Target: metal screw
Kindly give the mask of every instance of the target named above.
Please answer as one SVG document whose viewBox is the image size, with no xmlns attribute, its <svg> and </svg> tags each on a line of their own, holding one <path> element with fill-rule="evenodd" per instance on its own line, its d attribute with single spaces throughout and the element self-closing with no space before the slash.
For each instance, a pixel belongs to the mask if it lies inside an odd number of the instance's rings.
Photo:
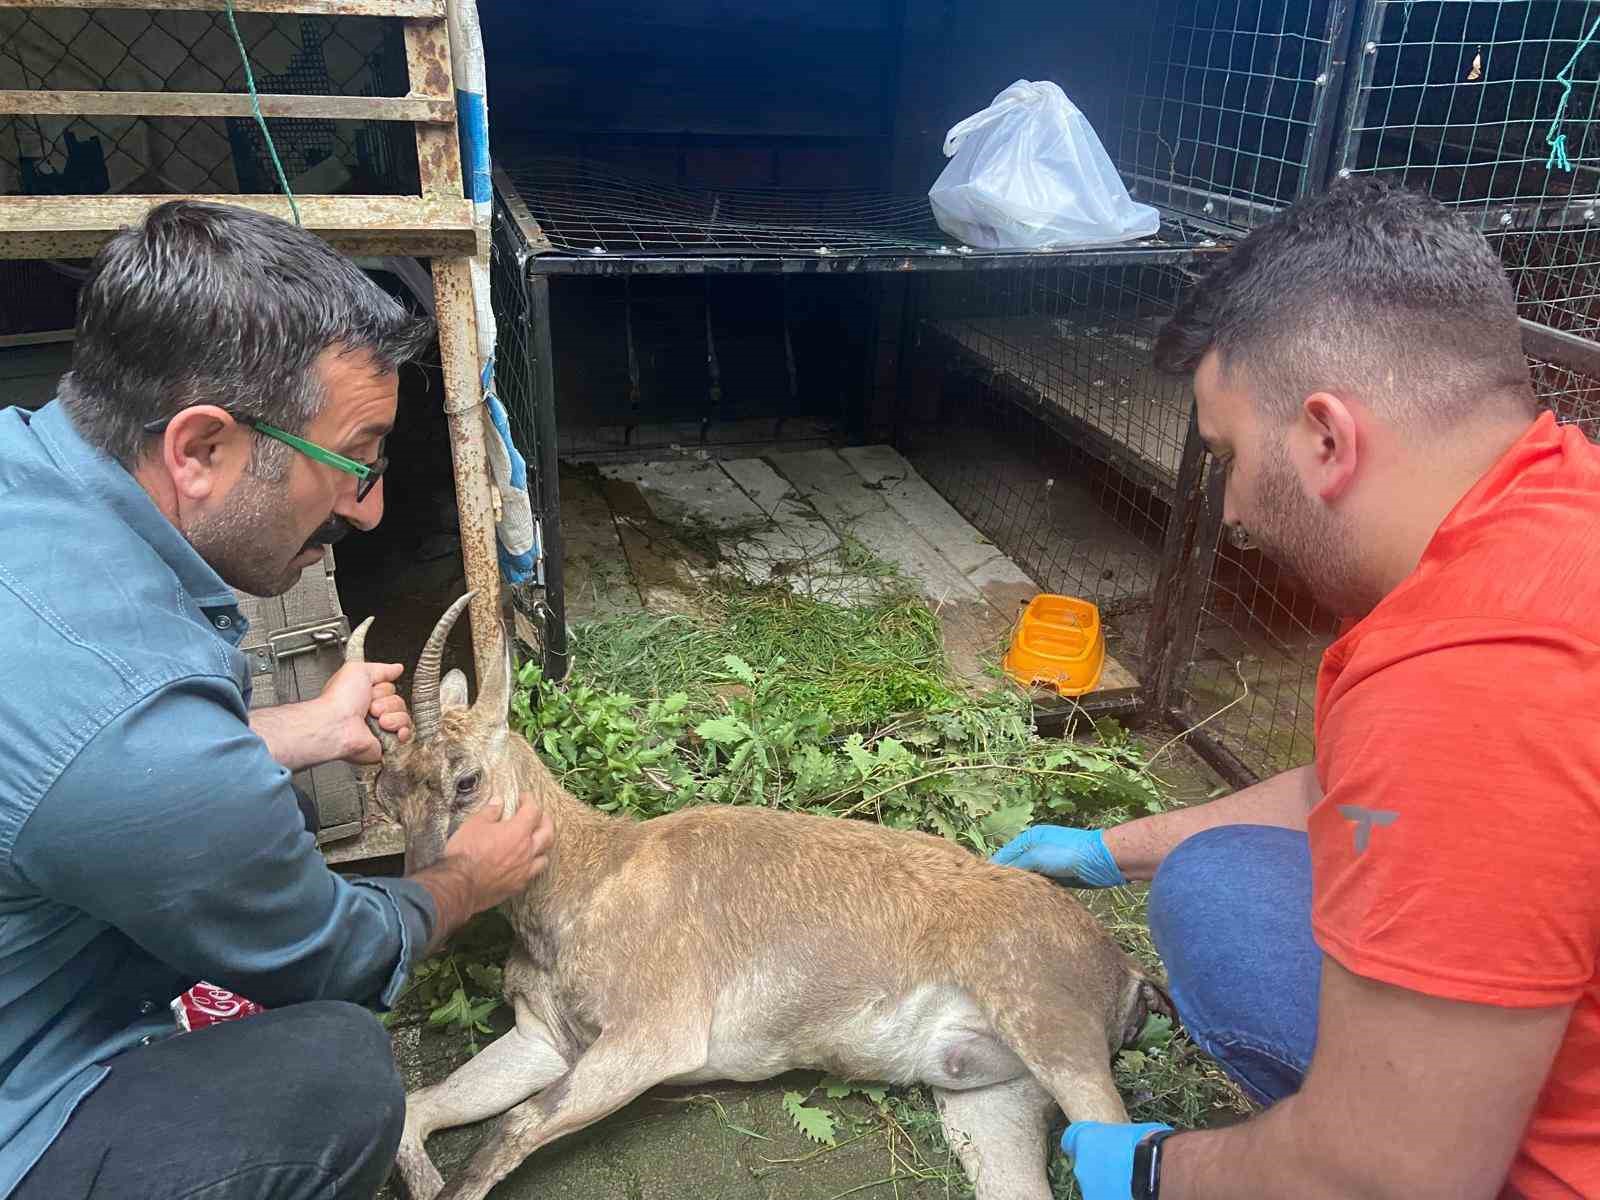
<svg viewBox="0 0 1600 1200">
<path fill-rule="evenodd" d="M 1325 85 L 1327 78 L 1326 72 L 1318 74 L 1313 83 L 1317 86 L 1321 86 Z"/>
<path fill-rule="evenodd" d="M 1379 45 L 1374 41 L 1368 41 L 1365 46 L 1365 53 L 1369 55 L 1376 54 Z"/>
<path fill-rule="evenodd" d="M 1215 206 L 1213 202 L 1207 200 L 1202 210 L 1204 214 L 1213 214 Z"/>
<path fill-rule="evenodd" d="M 1586 221 L 1591 221 L 1595 219 L 1596 215 L 1596 210 L 1593 208 L 1589 208 L 1584 211 L 1583 216 Z"/>
<path fill-rule="evenodd" d="M 1351 170 L 1348 168 L 1341 168 L 1338 173 L 1338 177 L 1341 179 L 1348 179 L 1351 175 Z"/>
<path fill-rule="evenodd" d="M 1499 224 L 1503 227 L 1510 226 L 1514 220 L 1512 213 L 1508 212 L 1503 212 L 1500 217 Z"/>
<path fill-rule="evenodd" d="M 231 619 L 226 615 L 218 615 L 215 619 L 214 623 L 217 629 L 226 629 L 231 627 L 232 623 Z"/>
</svg>

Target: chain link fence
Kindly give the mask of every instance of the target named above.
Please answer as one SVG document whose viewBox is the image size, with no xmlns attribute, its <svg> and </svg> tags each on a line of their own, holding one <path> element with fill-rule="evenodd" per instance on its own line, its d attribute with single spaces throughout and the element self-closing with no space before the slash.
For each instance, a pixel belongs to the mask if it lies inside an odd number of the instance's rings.
<svg viewBox="0 0 1600 1200">
<path fill-rule="evenodd" d="M 278 186 L 259 128 L 253 118 L 167 118 L 100 116 L 12 116 L 0 118 L 0 194 L 91 194 L 276 193 Z M 0 89 L 61 91 L 246 92 L 245 71 L 224 14 L 169 10 L 0 8 Z M 235 18 L 260 92 L 305 95 L 402 96 L 408 91 L 404 36 L 398 22 L 376 18 L 243 14 Z M 294 192 L 395 194 L 417 190 L 415 150 L 411 127 L 403 123 L 269 117 L 269 126 Z"/>
</svg>

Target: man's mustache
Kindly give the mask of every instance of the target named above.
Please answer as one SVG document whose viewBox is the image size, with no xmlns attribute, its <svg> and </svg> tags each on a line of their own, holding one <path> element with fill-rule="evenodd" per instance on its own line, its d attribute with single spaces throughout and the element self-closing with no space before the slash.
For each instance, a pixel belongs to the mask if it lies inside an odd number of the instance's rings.
<svg viewBox="0 0 1600 1200">
<path fill-rule="evenodd" d="M 311 533 L 302 549 L 304 551 L 336 543 L 352 531 L 353 527 L 350 523 L 341 517 L 335 515 Z"/>
</svg>

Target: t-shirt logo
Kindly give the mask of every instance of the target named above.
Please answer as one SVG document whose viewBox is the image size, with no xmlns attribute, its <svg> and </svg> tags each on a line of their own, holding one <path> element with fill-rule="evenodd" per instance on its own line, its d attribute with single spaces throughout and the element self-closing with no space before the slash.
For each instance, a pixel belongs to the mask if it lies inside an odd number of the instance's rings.
<svg viewBox="0 0 1600 1200">
<path fill-rule="evenodd" d="M 1363 853 L 1368 847 L 1372 828 L 1376 826 L 1386 826 L 1394 823 L 1399 815 L 1396 811 L 1366 808 L 1362 806 L 1344 804 L 1337 807 L 1340 815 L 1356 824 L 1354 835 L 1354 849 L 1357 854 Z"/>
</svg>

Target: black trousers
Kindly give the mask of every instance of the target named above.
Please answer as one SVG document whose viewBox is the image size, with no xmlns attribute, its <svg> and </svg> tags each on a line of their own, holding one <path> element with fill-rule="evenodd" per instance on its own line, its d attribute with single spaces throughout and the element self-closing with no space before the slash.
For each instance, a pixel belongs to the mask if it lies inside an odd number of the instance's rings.
<svg viewBox="0 0 1600 1200">
<path fill-rule="evenodd" d="M 73 1113 L 61 1133 L 12 1194 L 16 1200 L 371 1200 L 391 1171 L 404 1121 L 404 1090 L 386 1032 L 373 1014 L 355 1004 L 313 1001 L 218 1024 L 125 1052 L 109 1060 L 110 1073 Z M 296 791 L 309 830 L 316 829 L 315 807 Z"/>
<path fill-rule="evenodd" d="M 109 1060 L 110 1073 L 80 1105 L 13 1195 L 19 1200 L 370 1200 L 390 1173 L 404 1122 L 404 1091 L 384 1028 L 367 1009 L 340 1002 L 310 1002 L 214 1025 L 134 1049 Z"/>
</svg>

